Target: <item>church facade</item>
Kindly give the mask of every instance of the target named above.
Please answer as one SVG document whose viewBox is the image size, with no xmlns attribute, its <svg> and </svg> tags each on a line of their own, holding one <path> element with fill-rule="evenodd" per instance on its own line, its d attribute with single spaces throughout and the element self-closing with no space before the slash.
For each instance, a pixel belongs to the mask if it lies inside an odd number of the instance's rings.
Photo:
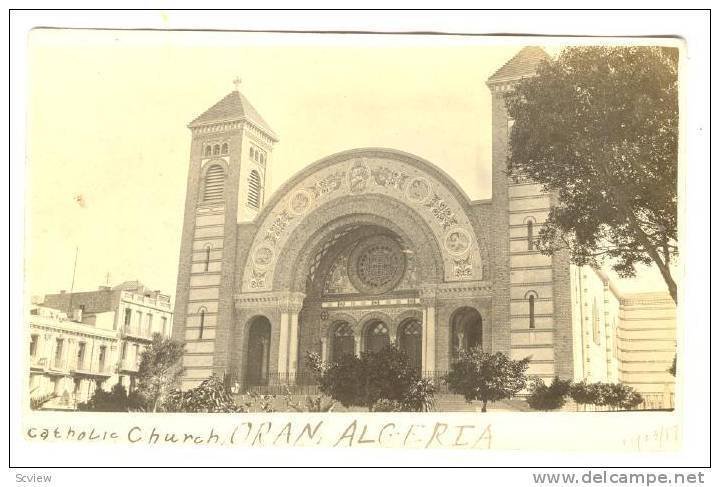
<svg viewBox="0 0 720 487">
<path fill-rule="evenodd" d="M 512 182 L 505 173 L 509 122 L 502 97 L 521 78 L 533 75 L 538 62 L 546 56 L 540 48 L 525 47 L 486 82 L 492 97 L 492 199 L 471 201 L 458 183 L 432 162 L 402 151 L 377 148 L 354 149 L 329 156 L 306 167 L 266 198 L 265 188 L 277 135 L 240 92 L 234 91 L 189 124 L 192 139 L 180 257 L 173 337 L 185 342 L 183 389 L 194 386 L 213 373 L 230 378 L 242 390 L 274 384 L 296 384 L 307 380 L 304 355 L 314 351 L 330 362 L 347 353 L 377 350 L 392 342 L 405 351 L 414 365 L 427 376 L 446 372 L 458 350 L 478 346 L 489 352 L 505 352 L 513 358 L 532 357 L 528 373 L 542 377 L 617 381 L 622 358 L 616 335 L 619 296 L 602 273 L 570 265 L 567 255 L 542 256 L 533 241 L 554 200 L 536 184 Z"/>
</svg>

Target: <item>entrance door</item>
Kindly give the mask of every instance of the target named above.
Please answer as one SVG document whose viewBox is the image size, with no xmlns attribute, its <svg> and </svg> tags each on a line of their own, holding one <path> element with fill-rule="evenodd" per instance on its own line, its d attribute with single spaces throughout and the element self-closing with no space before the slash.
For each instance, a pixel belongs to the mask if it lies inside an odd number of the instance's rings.
<svg viewBox="0 0 720 487">
<path fill-rule="evenodd" d="M 412 318 L 405 321 L 400 325 L 398 333 L 398 344 L 400 349 L 405 352 L 408 357 L 410 365 L 417 370 L 420 371 L 422 364 L 422 326 L 419 320 Z"/>
<path fill-rule="evenodd" d="M 456 358 L 460 350 L 468 351 L 475 348 L 482 347 L 482 319 L 480 314 L 476 309 L 469 307 L 462 307 L 454 313 L 451 320 L 453 337 L 452 344 L 453 348 L 452 352 L 452 356 Z"/>
<path fill-rule="evenodd" d="M 343 321 L 344 322 L 339 322 L 335 325 L 331 344 L 331 361 L 335 363 L 339 363 L 341 358 L 345 355 L 355 355 L 355 342 L 353 330 L 348 323 Z"/>
<path fill-rule="evenodd" d="M 368 324 L 367 329 L 365 351 L 378 352 L 390 344 L 389 333 L 388 326 L 382 321 L 376 320 Z"/>
<path fill-rule="evenodd" d="M 271 327 L 269 320 L 264 317 L 259 317 L 254 319 L 250 327 L 247 348 L 246 384 L 249 386 L 268 385 L 269 356 Z"/>
</svg>

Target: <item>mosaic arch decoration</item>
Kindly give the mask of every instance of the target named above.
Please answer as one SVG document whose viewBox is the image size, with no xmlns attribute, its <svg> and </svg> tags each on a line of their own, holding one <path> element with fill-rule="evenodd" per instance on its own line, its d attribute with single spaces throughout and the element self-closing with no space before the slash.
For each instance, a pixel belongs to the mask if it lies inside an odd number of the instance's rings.
<svg viewBox="0 0 720 487">
<path fill-rule="evenodd" d="M 428 168 L 426 163 L 403 154 L 381 151 L 361 151 L 339 155 L 311 166 L 295 177 L 292 186 L 281 188 L 282 196 L 274 197 L 270 203 L 271 207 L 264 209 L 258 221 L 258 226 L 245 267 L 241 287 L 242 292 L 262 292 L 271 290 L 277 259 L 288 245 L 303 245 L 303 242 L 291 242 L 289 237 L 305 218 L 310 218 L 315 207 L 350 196 L 366 194 L 381 195 L 400 201 L 421 216 L 433 233 L 443 253 L 444 275 L 445 282 L 476 280 L 482 280 L 482 260 L 477 236 L 462 203 L 444 181 Z M 378 261 L 385 259 L 389 265 L 385 269 L 404 267 L 405 263 L 391 257 L 393 252 L 386 249 L 369 254 L 364 261 L 367 282 L 385 282 L 379 288 L 393 280 L 396 275 L 383 275 Z"/>
</svg>

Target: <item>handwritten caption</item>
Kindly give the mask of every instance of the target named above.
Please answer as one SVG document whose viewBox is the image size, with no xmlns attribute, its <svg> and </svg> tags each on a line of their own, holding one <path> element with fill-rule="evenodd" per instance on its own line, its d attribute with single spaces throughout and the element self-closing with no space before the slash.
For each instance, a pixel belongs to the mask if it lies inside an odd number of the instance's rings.
<svg viewBox="0 0 720 487">
<path fill-rule="evenodd" d="M 234 425 L 209 426 L 205 429 L 187 430 L 180 428 L 148 424 L 138 425 L 127 424 L 122 427 L 105 429 L 95 426 L 74 427 L 66 425 L 51 427 L 28 426 L 25 432 L 26 438 L 32 441 L 64 441 L 90 443 L 110 442 L 148 445 L 171 444 L 236 447 L 300 447 L 304 446 L 337 447 L 355 447 L 372 446 L 381 447 L 490 449 L 492 445 L 492 428 L 490 424 L 454 424 L 449 422 L 413 423 L 365 421 L 354 419 L 346 422 L 338 421 L 282 421 L 240 422 Z"/>
</svg>

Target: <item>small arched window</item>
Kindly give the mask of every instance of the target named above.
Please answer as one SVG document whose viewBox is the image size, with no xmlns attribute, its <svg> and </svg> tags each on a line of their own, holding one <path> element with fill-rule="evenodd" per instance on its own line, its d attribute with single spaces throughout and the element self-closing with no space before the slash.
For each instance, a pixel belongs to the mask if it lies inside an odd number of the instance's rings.
<svg viewBox="0 0 720 487">
<path fill-rule="evenodd" d="M 534 248 L 534 224 L 532 220 L 527 221 L 527 247 L 528 251 L 536 250 Z"/>
<path fill-rule="evenodd" d="M 262 153 L 260 155 L 260 162 L 264 164 L 265 162 L 265 155 L 266 154 Z"/>
<path fill-rule="evenodd" d="M 228 145 L 227 143 L 223 143 L 222 145 L 221 152 L 223 155 L 228 154 Z"/>
<path fill-rule="evenodd" d="M 205 249 L 205 255 L 204 270 L 205 272 L 209 271 L 210 258 L 211 252 L 211 248 L 212 247 L 208 246 Z"/>
<path fill-rule="evenodd" d="M 220 146 L 219 144 L 215 144 L 213 148 L 213 155 L 220 155 Z"/>
<path fill-rule="evenodd" d="M 529 322 L 529 328 L 534 329 L 535 327 L 535 296 L 531 294 L 528 298 L 528 302 Z"/>
<path fill-rule="evenodd" d="M 203 337 L 205 321 L 205 317 L 206 311 L 203 307 L 200 311 L 199 326 L 199 339 L 202 339 Z"/>
<path fill-rule="evenodd" d="M 208 146 L 205 147 L 205 156 L 211 156 L 212 154 L 212 147 L 208 145 Z"/>
<path fill-rule="evenodd" d="M 534 291 L 529 291 L 525 296 L 527 300 L 528 308 L 528 324 L 530 329 L 535 329 L 535 306 L 537 298 L 537 293 Z"/>
<path fill-rule="evenodd" d="M 254 147 L 251 146 L 250 149 L 250 156 L 251 160 L 255 160 L 255 151 Z"/>
<path fill-rule="evenodd" d="M 256 170 L 252 170 L 249 175 L 248 190 L 248 205 L 254 208 L 259 208 L 261 200 L 261 182 L 259 174 Z"/>
<path fill-rule="evenodd" d="M 203 197 L 203 201 L 214 201 L 221 200 L 223 196 L 224 186 L 224 171 L 221 165 L 217 164 L 214 164 L 206 170 L 205 183 Z"/>
</svg>

